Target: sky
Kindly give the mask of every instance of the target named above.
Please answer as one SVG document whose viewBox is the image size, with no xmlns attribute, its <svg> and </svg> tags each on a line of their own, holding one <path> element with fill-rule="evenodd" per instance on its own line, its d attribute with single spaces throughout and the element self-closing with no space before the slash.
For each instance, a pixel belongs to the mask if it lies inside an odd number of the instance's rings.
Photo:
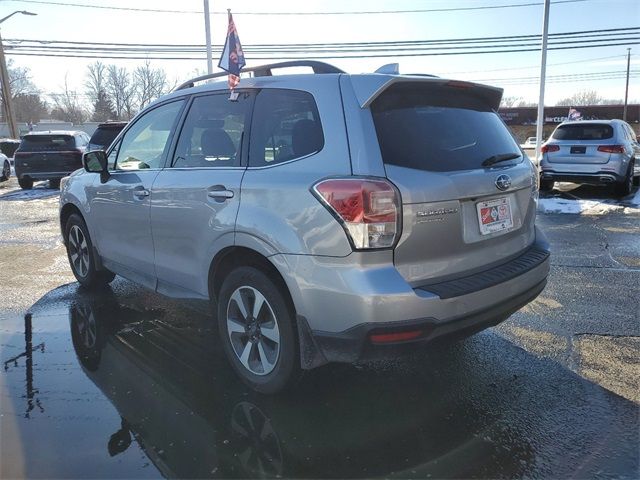
<svg viewBox="0 0 640 480">
<path fill-rule="evenodd" d="M 543 0 L 307 0 L 303 2 L 296 0 L 210 0 L 212 39 L 214 45 L 224 43 L 227 25 L 226 9 L 231 8 L 242 45 L 285 43 L 368 42 L 407 40 L 430 40 L 540 34 L 542 30 Z M 1 35 L 6 45 L 12 39 L 133 43 L 205 44 L 204 14 L 200 13 L 177 13 L 143 12 L 88 8 L 75 5 L 50 5 L 32 1 L 0 0 L 0 18 L 18 9 L 33 12 L 38 16 L 15 15 L 1 25 Z M 503 87 L 505 96 L 521 97 L 528 102 L 537 102 L 540 52 L 531 52 L 473 55 L 325 60 L 351 73 L 370 72 L 384 64 L 398 62 L 402 73 L 428 73 L 450 78 L 477 81 Z M 549 33 L 631 27 L 640 27 L 640 0 L 587 0 L 555 4 L 551 1 Z M 547 76 L 626 71 L 627 46 L 548 51 Z M 16 56 L 7 54 L 15 65 L 29 68 L 35 85 L 46 94 L 60 92 L 67 81 L 68 87 L 82 94 L 88 64 L 96 60 Z M 616 99 L 624 98 L 625 78 L 558 82 L 549 78 L 544 102 L 548 106 L 581 90 L 596 90 L 602 97 Z M 51 0 L 63 3 L 153 9 L 202 11 L 204 0 Z M 259 12 L 308 12 L 381 11 L 531 4 L 541 4 L 519 7 L 447 12 L 328 15 L 250 15 Z M 165 68 L 169 78 L 180 82 L 191 78 L 196 70 L 207 71 L 204 51 L 201 60 L 151 60 L 152 66 Z M 632 78 L 629 87 L 629 101 L 640 101 L 640 80 Z M 640 41 L 632 47 L 631 70 L 640 67 Z M 144 60 L 103 60 L 133 69 Z M 247 55 L 247 67 L 269 62 L 253 59 Z"/>
</svg>

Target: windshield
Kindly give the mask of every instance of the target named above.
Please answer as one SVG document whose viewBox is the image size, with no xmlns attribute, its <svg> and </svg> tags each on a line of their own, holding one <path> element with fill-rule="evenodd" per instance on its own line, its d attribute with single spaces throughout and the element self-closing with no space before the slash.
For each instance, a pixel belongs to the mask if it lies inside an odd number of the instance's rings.
<svg viewBox="0 0 640 480">
<path fill-rule="evenodd" d="M 434 171 L 450 171 L 483 168 L 482 163 L 493 156 L 511 154 L 514 158 L 511 163 L 521 161 L 521 154 L 518 146 L 499 117 L 483 100 L 472 93 L 444 86 L 401 84 L 392 87 L 374 102 L 371 109 L 384 163 L 415 169 Z"/>
</svg>

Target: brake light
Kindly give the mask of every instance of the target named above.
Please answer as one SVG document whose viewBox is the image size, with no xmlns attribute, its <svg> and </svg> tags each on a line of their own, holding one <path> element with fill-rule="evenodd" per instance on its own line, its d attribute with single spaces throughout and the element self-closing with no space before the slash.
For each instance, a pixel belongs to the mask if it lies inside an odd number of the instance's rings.
<svg viewBox="0 0 640 480">
<path fill-rule="evenodd" d="M 598 146 L 597 150 L 601 152 L 610 153 L 624 153 L 624 146 L 622 145 L 600 145 L 602 146 Z"/>
<path fill-rule="evenodd" d="M 541 148 L 541 153 L 546 153 L 559 151 L 560 149 L 561 148 L 557 145 L 543 145 Z"/>
<path fill-rule="evenodd" d="M 314 185 L 313 190 L 322 203 L 335 215 L 343 226 L 354 247 L 358 249 L 389 248 L 393 246 L 399 234 L 401 204 L 399 194 L 392 184 L 385 180 L 379 180 L 355 178 L 344 178 L 342 179 L 330 179 L 322 181 Z"/>
</svg>

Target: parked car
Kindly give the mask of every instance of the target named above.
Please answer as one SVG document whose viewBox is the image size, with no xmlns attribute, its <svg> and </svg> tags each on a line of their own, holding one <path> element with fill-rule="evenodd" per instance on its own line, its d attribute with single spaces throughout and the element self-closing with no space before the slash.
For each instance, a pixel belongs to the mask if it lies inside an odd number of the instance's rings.
<svg viewBox="0 0 640 480">
<path fill-rule="evenodd" d="M 1 167 L 0 174 L 0 182 L 8 181 L 11 175 L 11 166 L 9 160 L 6 155 L 0 153 L 0 163 Z"/>
<path fill-rule="evenodd" d="M 31 189 L 35 180 L 49 180 L 50 188 L 58 188 L 60 184 L 60 179 L 68 175 L 75 170 L 82 168 L 82 155 L 85 151 L 90 137 L 83 131 L 47 131 L 45 132 L 32 132 L 25 135 L 14 156 L 15 174 L 22 189 Z"/>
<path fill-rule="evenodd" d="M 106 150 L 111 144 L 122 130 L 127 124 L 127 122 L 107 122 L 99 124 L 90 139 L 87 151 L 102 150 Z"/>
<path fill-rule="evenodd" d="M 557 181 L 596 185 L 613 185 L 617 196 L 628 196 L 632 190 L 633 184 L 640 176 L 640 145 L 632 128 L 622 120 L 567 121 L 559 125 L 541 149 L 541 190 L 551 190 Z"/>
<path fill-rule="evenodd" d="M 525 142 L 522 146 L 524 148 L 535 148 L 537 139 L 536 137 L 528 137 Z"/>
<path fill-rule="evenodd" d="M 8 138 L 0 139 L 0 152 L 6 156 L 9 160 L 12 166 L 13 164 L 13 160 L 14 154 L 20 144 L 20 140 Z"/>
<path fill-rule="evenodd" d="M 165 295 L 211 300 L 216 305 L 219 334 L 232 367 L 250 387 L 269 394 L 290 385 L 302 369 L 310 369 L 328 362 L 347 362 L 391 356 L 453 334 L 468 334 L 499 323 L 543 291 L 549 270 L 549 244 L 535 225 L 538 174 L 496 113 L 503 91 L 498 88 L 431 77 L 376 73 L 351 76 L 325 63 L 306 61 L 252 68 L 254 75 L 230 96 L 224 81 L 194 87 L 191 81 L 146 108 L 132 120 L 107 152 L 86 153 L 84 167 L 64 180 L 60 202 L 60 223 L 72 271 L 82 286 L 95 287 L 110 282 L 116 273 Z M 315 74 L 270 76 L 280 66 L 313 66 Z"/>
</svg>

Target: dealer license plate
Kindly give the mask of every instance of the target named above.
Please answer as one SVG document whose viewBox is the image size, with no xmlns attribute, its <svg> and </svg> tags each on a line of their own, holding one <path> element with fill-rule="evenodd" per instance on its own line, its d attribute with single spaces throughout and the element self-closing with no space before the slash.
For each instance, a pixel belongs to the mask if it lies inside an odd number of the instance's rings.
<svg viewBox="0 0 640 480">
<path fill-rule="evenodd" d="M 479 202 L 477 205 L 480 233 L 485 235 L 510 229 L 513 225 L 513 218 L 509 196 L 487 201 Z"/>
</svg>

